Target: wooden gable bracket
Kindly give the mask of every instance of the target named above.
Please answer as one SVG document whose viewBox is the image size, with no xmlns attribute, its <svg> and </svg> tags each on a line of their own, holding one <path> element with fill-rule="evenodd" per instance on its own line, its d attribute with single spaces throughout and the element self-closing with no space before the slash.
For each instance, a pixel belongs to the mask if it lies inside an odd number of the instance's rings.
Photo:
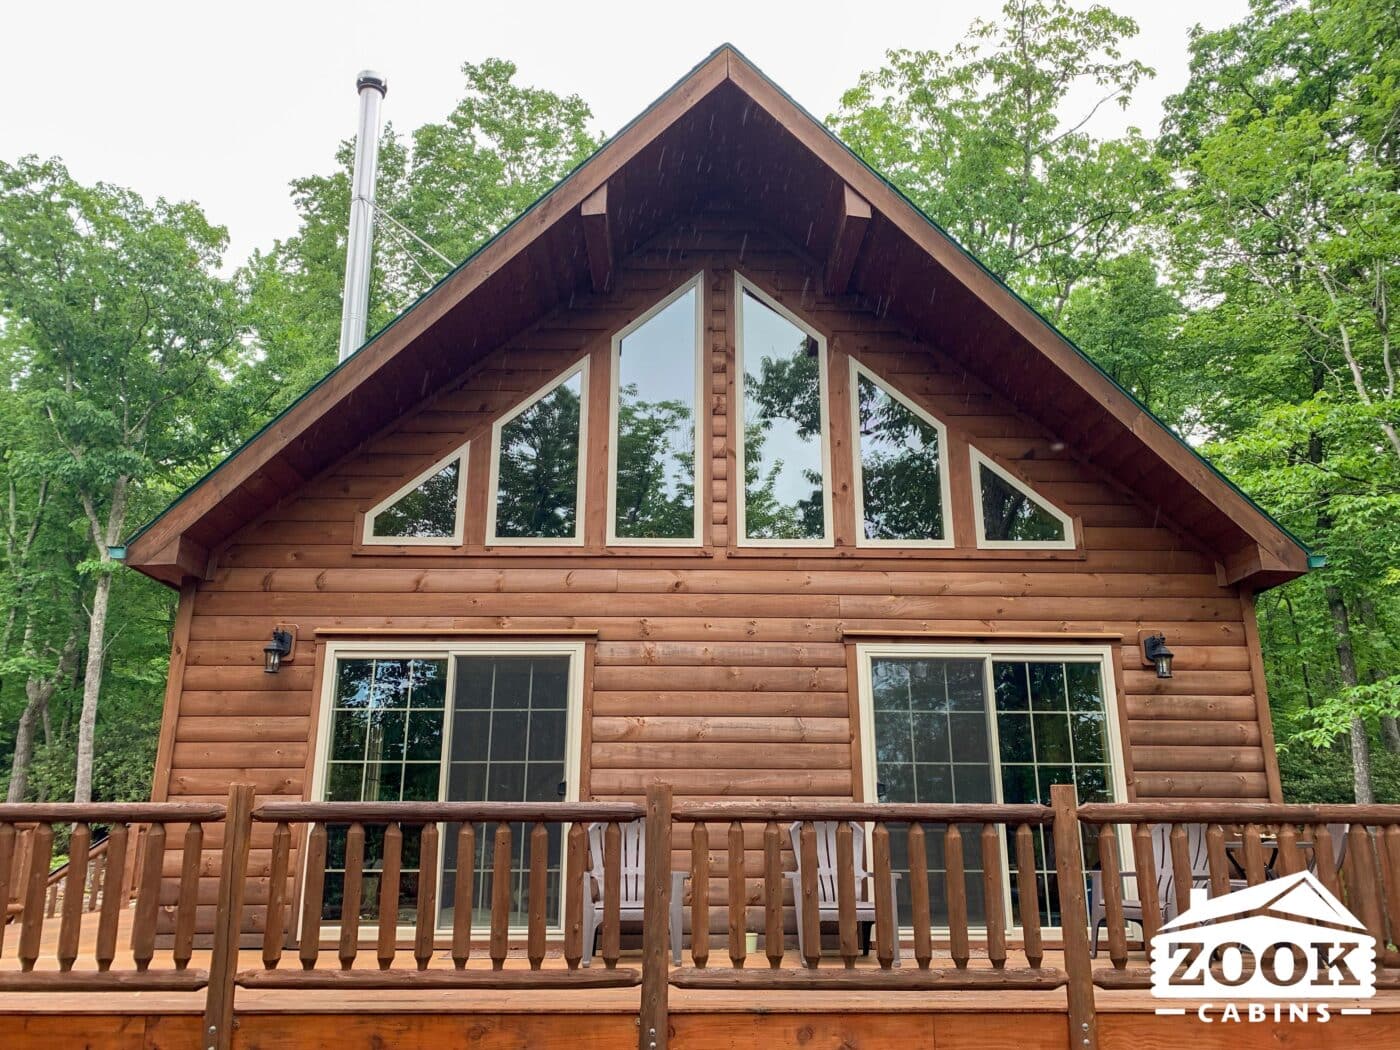
<svg viewBox="0 0 1400 1050">
<path fill-rule="evenodd" d="M 179 534 L 147 561 L 146 572 L 174 586 L 179 586 L 187 579 L 208 579 L 211 551 L 185 534 Z"/>
<path fill-rule="evenodd" d="M 1290 565 L 1262 545 L 1249 544 L 1227 555 L 1223 563 L 1217 563 L 1217 580 L 1223 586 L 1230 586 L 1241 582 L 1257 575 L 1276 573 L 1290 574 Z"/>
<path fill-rule="evenodd" d="M 872 206 L 848 184 L 843 184 L 839 200 L 835 234 L 827 260 L 824 275 L 824 287 L 827 294 L 840 295 L 847 291 L 854 268 L 872 218 Z"/>
<path fill-rule="evenodd" d="M 582 222 L 593 290 L 599 294 L 608 290 L 614 268 L 614 260 L 610 219 L 608 209 L 608 184 L 604 182 L 580 204 L 580 216 Z"/>
</svg>

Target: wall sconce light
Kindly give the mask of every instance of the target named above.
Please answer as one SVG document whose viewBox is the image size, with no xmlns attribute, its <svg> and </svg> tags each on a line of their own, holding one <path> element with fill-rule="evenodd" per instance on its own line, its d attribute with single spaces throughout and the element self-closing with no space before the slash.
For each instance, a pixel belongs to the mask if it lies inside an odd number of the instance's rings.
<svg viewBox="0 0 1400 1050">
<path fill-rule="evenodd" d="M 295 625 L 279 625 L 274 628 L 270 642 L 263 647 L 264 661 L 264 672 L 268 674 L 277 674 L 282 663 L 292 660 L 295 641 Z"/>
<path fill-rule="evenodd" d="M 1156 674 L 1159 679 L 1168 679 L 1172 677 L 1172 663 L 1174 655 L 1167 646 L 1164 633 L 1149 634 L 1142 639 L 1142 645 L 1144 661 L 1155 668 Z"/>
</svg>

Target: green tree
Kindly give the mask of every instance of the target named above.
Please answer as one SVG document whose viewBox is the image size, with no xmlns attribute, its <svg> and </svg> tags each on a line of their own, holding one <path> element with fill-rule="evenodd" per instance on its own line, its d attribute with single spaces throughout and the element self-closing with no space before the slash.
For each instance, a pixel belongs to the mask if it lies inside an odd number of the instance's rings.
<svg viewBox="0 0 1400 1050">
<path fill-rule="evenodd" d="M 160 200 L 150 206 L 133 192 L 103 184 L 85 186 L 72 179 L 60 162 L 27 158 L 0 166 L 0 307 L 13 376 L 22 404 L 48 439 L 31 450 L 43 475 L 70 492 L 87 550 L 78 569 L 90 580 L 81 702 L 77 720 L 73 796 L 78 802 L 91 799 L 95 728 L 108 642 L 107 629 L 114 565 L 108 550 L 122 541 L 132 515 L 163 479 L 210 459 L 212 440 L 206 406 L 215 401 L 238 349 L 229 284 L 217 275 L 227 237 L 193 205 Z"/>
<path fill-rule="evenodd" d="M 1097 139 L 1085 129 L 1103 106 L 1126 106 L 1136 85 L 1153 70 L 1121 55 L 1121 41 L 1138 33 L 1137 23 L 1098 4 L 1080 10 L 1064 0 L 1007 0 L 998 19 L 973 21 L 964 40 L 948 52 L 890 50 L 885 67 L 862 74 L 829 121 L 842 138 L 981 260 L 1051 318 L 1058 319 L 1075 287 L 1096 273 L 1101 261 L 1118 253 L 1166 183 L 1149 143 L 1135 130 L 1117 140 Z M 1066 112 L 1086 94 L 1092 101 L 1067 117 Z"/>
</svg>

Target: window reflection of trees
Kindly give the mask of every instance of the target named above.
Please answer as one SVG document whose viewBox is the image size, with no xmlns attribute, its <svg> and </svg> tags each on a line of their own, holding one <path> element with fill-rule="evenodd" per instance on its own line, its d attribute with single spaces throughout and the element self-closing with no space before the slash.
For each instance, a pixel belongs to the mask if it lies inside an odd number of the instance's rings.
<svg viewBox="0 0 1400 1050">
<path fill-rule="evenodd" d="M 1064 524 L 1039 504 L 1027 493 L 1011 484 L 983 463 L 979 468 L 982 511 L 984 532 L 987 540 L 1029 542 L 1065 540 Z"/>
<path fill-rule="evenodd" d="M 372 535 L 383 538 L 450 538 L 456 533 L 456 517 L 460 460 L 454 460 L 394 503 L 380 511 L 374 517 Z"/>
<path fill-rule="evenodd" d="M 691 538 L 695 529 L 695 461 L 693 411 L 680 400 L 642 401 L 636 384 L 629 384 L 619 390 L 617 447 L 615 532 L 619 538 Z"/>
<path fill-rule="evenodd" d="M 859 375 L 857 385 L 864 538 L 873 540 L 940 540 L 944 538 L 941 473 L 941 453 L 937 429 L 864 375 Z"/>
<path fill-rule="evenodd" d="M 547 537 L 572 538 L 577 535 L 577 498 L 579 481 L 581 374 L 575 374 L 500 428 L 495 532 L 498 537 L 519 538 Z"/>
</svg>

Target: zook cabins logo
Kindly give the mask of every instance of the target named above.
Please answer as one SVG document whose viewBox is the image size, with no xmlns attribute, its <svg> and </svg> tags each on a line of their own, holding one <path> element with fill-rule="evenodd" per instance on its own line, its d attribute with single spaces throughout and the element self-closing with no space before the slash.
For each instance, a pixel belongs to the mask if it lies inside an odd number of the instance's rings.
<svg viewBox="0 0 1400 1050">
<path fill-rule="evenodd" d="M 1204 1023 L 1326 1022 L 1334 1015 L 1370 1014 L 1369 1008 L 1355 1004 L 1375 995 L 1375 937 L 1311 874 L 1304 871 L 1208 900 L 1205 889 L 1192 889 L 1190 909 L 1162 927 L 1151 943 L 1152 995 L 1160 999 L 1196 999 L 1195 1016 Z M 1185 1015 L 1188 1007 L 1160 1005 L 1155 1013 Z"/>
</svg>

